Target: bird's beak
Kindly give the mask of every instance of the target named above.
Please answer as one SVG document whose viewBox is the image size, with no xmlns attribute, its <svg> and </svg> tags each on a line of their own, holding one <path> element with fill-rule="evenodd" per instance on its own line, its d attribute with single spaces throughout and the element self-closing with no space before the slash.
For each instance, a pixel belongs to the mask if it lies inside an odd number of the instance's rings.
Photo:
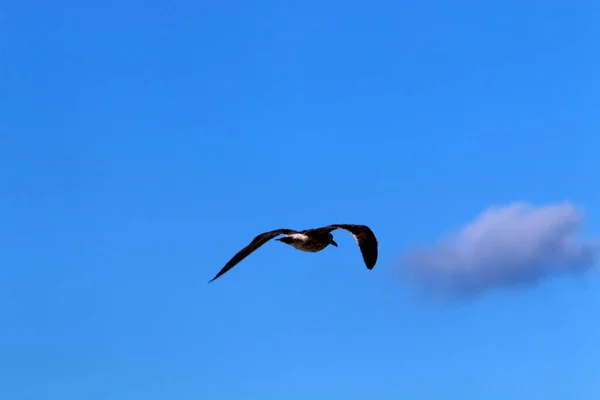
<svg viewBox="0 0 600 400">
<path fill-rule="evenodd" d="M 332 239 L 331 243 L 333 246 L 338 247 L 338 244 L 333 240 Z"/>
</svg>

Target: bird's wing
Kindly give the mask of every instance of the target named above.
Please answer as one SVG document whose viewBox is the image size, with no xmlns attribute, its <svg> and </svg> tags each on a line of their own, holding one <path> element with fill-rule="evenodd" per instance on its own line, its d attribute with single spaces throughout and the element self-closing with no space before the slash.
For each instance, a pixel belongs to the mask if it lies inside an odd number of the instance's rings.
<svg viewBox="0 0 600 400">
<path fill-rule="evenodd" d="M 267 232 L 257 235 L 251 242 L 232 257 L 223 268 L 219 271 L 217 275 L 209 281 L 209 283 L 213 281 L 219 277 L 224 274 L 249 255 L 263 245 L 268 241 L 273 238 L 281 234 L 292 234 L 298 232 L 293 230 L 287 229 L 278 229 L 271 231 Z"/>
<path fill-rule="evenodd" d="M 368 226 L 355 224 L 335 224 L 313 229 L 316 231 L 323 231 L 330 232 L 336 229 L 342 229 L 347 231 L 352 234 L 358 244 L 366 266 L 369 270 L 373 269 L 377 261 L 378 255 L 378 242 L 374 233 Z"/>
</svg>

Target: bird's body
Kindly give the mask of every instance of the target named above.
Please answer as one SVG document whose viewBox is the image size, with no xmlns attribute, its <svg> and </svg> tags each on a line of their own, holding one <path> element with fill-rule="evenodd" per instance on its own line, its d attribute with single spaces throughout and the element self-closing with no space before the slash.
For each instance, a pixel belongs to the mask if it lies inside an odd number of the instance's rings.
<svg viewBox="0 0 600 400">
<path fill-rule="evenodd" d="M 309 235 L 302 233 L 294 233 L 296 234 L 287 235 L 282 238 L 276 239 L 276 240 L 290 245 L 296 249 L 301 251 L 310 252 L 318 252 L 326 248 L 330 244 L 332 244 L 328 236 L 326 235 L 319 235 L 317 234 Z"/>
<path fill-rule="evenodd" d="M 369 227 L 364 225 L 348 224 L 336 224 L 313 229 L 298 231 L 287 229 L 279 229 L 263 233 L 255 237 L 252 242 L 237 253 L 232 258 L 210 282 L 216 279 L 232 268 L 250 254 L 271 239 L 279 235 L 285 235 L 277 240 L 293 247 L 298 250 L 313 253 L 321 251 L 329 245 L 338 246 L 334 240 L 331 231 L 338 229 L 343 229 L 351 233 L 359 245 L 365 264 L 368 269 L 372 269 L 377 261 L 378 251 L 378 243 L 376 237 Z"/>
</svg>

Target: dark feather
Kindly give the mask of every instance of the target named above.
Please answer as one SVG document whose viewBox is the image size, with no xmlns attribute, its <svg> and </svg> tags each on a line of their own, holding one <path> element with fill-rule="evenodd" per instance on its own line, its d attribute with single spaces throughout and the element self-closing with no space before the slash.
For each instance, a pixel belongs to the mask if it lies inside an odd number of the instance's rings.
<svg viewBox="0 0 600 400">
<path fill-rule="evenodd" d="M 263 245 L 268 241 L 277 236 L 281 234 L 288 234 L 299 233 L 293 230 L 287 229 L 278 229 L 272 231 L 266 232 L 258 235 L 245 247 L 235 254 L 219 272 L 216 276 L 209 281 L 209 283 L 220 277 L 253 252 Z"/>
<path fill-rule="evenodd" d="M 334 224 L 318 228 L 302 231 L 301 233 L 309 234 L 316 231 L 323 232 L 330 232 L 336 229 L 342 229 L 347 231 L 353 235 L 359 246 L 365 265 L 369 270 L 373 269 L 377 261 L 378 255 L 378 242 L 374 233 L 368 226 L 353 224 Z"/>
</svg>

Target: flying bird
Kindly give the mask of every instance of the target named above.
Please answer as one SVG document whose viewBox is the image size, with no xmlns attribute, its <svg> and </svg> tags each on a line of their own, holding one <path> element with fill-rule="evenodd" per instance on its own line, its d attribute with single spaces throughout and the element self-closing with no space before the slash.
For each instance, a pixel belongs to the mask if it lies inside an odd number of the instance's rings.
<svg viewBox="0 0 600 400">
<path fill-rule="evenodd" d="M 378 255 L 378 243 L 374 234 L 370 228 L 364 225 L 350 224 L 334 224 L 327 226 L 299 231 L 288 229 L 277 229 L 257 235 L 248 245 L 235 254 L 209 283 L 220 277 L 253 252 L 270 240 L 280 235 L 285 235 L 276 240 L 292 246 L 298 250 L 309 252 L 318 252 L 330 245 L 338 247 L 331 232 L 337 229 L 342 229 L 351 233 L 357 242 L 361 252 L 366 267 L 370 270 L 375 266 Z"/>
</svg>

